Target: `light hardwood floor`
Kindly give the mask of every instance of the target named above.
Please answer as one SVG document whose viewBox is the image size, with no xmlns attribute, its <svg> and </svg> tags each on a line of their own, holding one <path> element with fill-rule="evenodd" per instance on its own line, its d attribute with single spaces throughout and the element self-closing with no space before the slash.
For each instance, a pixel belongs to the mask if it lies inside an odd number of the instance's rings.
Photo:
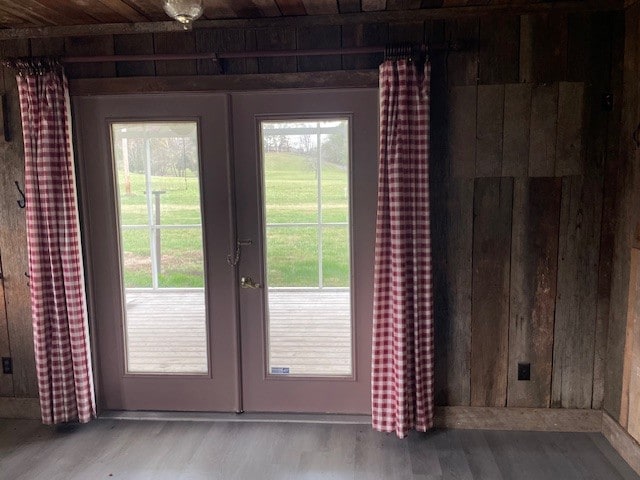
<svg viewBox="0 0 640 480">
<path fill-rule="evenodd" d="M 426 434 L 413 434 L 403 441 L 393 435 L 374 432 L 366 425 L 346 425 L 231 422 L 187 422 L 99 420 L 76 428 L 56 429 L 28 420 L 0 420 L 0 478 L 4 480 L 194 479 L 249 480 L 290 479 L 394 479 L 581 480 L 587 479 L 626 480 L 639 479 L 600 434 L 485 431 L 471 430 L 432 431 Z"/>
</svg>

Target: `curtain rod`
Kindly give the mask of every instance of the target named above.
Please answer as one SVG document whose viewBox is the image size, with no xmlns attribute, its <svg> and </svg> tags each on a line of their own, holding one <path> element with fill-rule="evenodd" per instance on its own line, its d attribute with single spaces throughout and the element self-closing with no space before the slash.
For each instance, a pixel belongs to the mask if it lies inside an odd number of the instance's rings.
<svg viewBox="0 0 640 480">
<path fill-rule="evenodd" d="M 64 56 L 59 59 L 64 63 L 89 63 L 131 61 L 162 61 L 185 60 L 195 60 L 206 59 L 214 61 L 226 59 L 260 58 L 275 57 L 309 56 L 332 55 L 344 55 L 378 53 L 385 53 L 395 47 L 383 46 L 371 46 L 367 47 L 354 47 L 326 49 L 285 50 L 273 51 L 222 52 L 218 53 L 211 52 L 193 53 L 158 54 L 126 54 L 91 56 Z M 423 51 L 436 51 L 459 50 L 461 45 L 455 42 L 441 45 L 420 46 Z"/>
</svg>

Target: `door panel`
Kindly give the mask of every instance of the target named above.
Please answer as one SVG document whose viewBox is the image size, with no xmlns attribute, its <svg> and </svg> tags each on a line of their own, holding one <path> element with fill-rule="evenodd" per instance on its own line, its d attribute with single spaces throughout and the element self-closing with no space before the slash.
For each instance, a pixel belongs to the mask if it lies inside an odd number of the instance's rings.
<svg viewBox="0 0 640 480">
<path fill-rule="evenodd" d="M 111 96 L 74 99 L 83 220 L 93 332 L 98 354 L 97 360 L 99 405 L 104 409 L 233 411 L 240 409 L 238 356 L 234 269 L 225 262 L 232 236 L 227 120 L 228 100 L 226 95 L 182 95 Z"/>
<path fill-rule="evenodd" d="M 237 239 L 252 242 L 242 249 L 238 275 L 251 279 L 257 288 L 242 288 L 240 294 L 243 377 L 243 403 L 245 411 L 266 411 L 370 413 L 370 373 L 373 260 L 377 169 L 377 125 L 378 91 L 373 90 L 301 91 L 235 94 L 232 98 L 235 159 Z M 335 147 L 342 142 L 342 151 Z"/>
</svg>

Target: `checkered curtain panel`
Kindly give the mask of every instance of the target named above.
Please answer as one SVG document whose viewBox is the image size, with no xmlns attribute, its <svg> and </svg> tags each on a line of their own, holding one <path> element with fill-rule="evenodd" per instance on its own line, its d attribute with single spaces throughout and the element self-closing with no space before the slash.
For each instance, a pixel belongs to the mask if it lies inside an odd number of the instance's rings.
<svg viewBox="0 0 640 480">
<path fill-rule="evenodd" d="M 408 60 L 384 61 L 380 68 L 380 154 L 375 259 L 373 347 L 372 370 L 372 422 L 375 429 L 385 432 L 395 432 L 400 437 L 405 437 L 410 429 L 425 431 L 433 426 L 434 406 L 434 365 L 432 280 L 429 199 L 429 135 L 430 67 L 427 62 L 422 70 Z"/>
<path fill-rule="evenodd" d="M 40 64 L 23 71 L 17 76 L 25 150 L 25 184 L 30 283 L 35 352 L 42 418 L 44 424 L 54 424 L 73 421 L 88 422 L 95 414 L 83 270 L 76 197 L 73 154 L 71 144 L 70 112 L 67 80 L 60 66 Z"/>
</svg>

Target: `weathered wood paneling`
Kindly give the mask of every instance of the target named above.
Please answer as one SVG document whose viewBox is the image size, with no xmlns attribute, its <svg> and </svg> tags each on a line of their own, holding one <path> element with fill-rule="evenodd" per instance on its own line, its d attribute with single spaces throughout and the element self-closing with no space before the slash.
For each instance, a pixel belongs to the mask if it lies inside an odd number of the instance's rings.
<svg viewBox="0 0 640 480">
<path fill-rule="evenodd" d="M 435 301 L 437 345 L 436 376 L 437 402 L 443 405 L 470 405 L 471 311 L 473 198 L 474 180 L 470 178 L 452 179 L 446 186 L 435 186 L 441 193 L 441 198 L 435 202 L 438 207 L 437 223 L 433 225 L 434 239 L 434 252 L 436 295 Z"/>
<path fill-rule="evenodd" d="M 100 36 L 66 37 L 64 45 L 65 47 L 65 55 L 72 56 L 99 55 L 110 55 L 114 54 L 114 45 L 113 36 L 110 35 Z M 116 76 L 116 68 L 114 62 L 105 62 L 101 63 L 84 63 L 70 64 L 64 67 L 69 78 L 111 77 Z"/>
<path fill-rule="evenodd" d="M 33 56 L 50 56 L 48 55 L 57 56 L 65 54 L 65 37 L 58 37 L 56 38 L 36 38 L 30 40 L 30 54 Z"/>
<path fill-rule="evenodd" d="M 595 318 L 597 299 L 598 267 L 602 197 L 602 185 L 599 180 L 585 176 L 563 177 L 559 246 L 558 273 L 552 383 L 552 406 L 568 408 L 590 408 L 592 395 Z"/>
<path fill-rule="evenodd" d="M 376 23 L 374 24 L 368 24 L 346 25 L 342 27 L 342 45 L 344 48 L 358 46 L 376 46 L 388 44 L 388 25 L 383 23 Z M 342 64 L 345 70 L 356 69 L 377 69 L 378 65 L 383 61 L 383 53 L 370 54 L 348 55 L 343 56 Z"/>
<path fill-rule="evenodd" d="M 638 290 L 640 286 L 640 251 L 632 248 L 630 258 L 630 272 L 628 292 L 627 317 L 625 324 L 625 334 L 623 352 L 622 381 L 619 422 L 623 428 L 627 428 L 629 420 L 630 386 L 632 367 L 632 358 L 634 343 L 634 329 L 640 313 L 638 306 L 640 299 L 640 291 Z"/>
<path fill-rule="evenodd" d="M 640 84 L 639 80 L 640 58 L 640 4 L 636 3 L 625 11 L 625 44 L 624 49 L 622 101 L 623 105 L 619 152 L 621 164 L 616 181 L 616 218 L 608 338 L 606 365 L 604 407 L 614 419 L 619 420 L 622 413 L 621 407 L 623 370 L 623 360 L 627 320 L 628 291 L 630 275 L 630 255 L 634 232 L 638 219 L 637 206 L 640 202 L 640 159 L 632 135 L 638 124 L 640 117 Z"/>
<path fill-rule="evenodd" d="M 567 14 L 546 13 L 534 15 L 525 15 L 521 16 L 520 37 L 521 46 L 520 51 L 520 82 L 546 83 L 563 80 L 566 78 L 567 61 Z"/>
<path fill-rule="evenodd" d="M 484 17 L 480 19 L 479 32 L 479 81 L 483 84 L 501 84 L 518 82 L 519 74 L 519 55 L 520 17 L 513 15 L 501 15 Z"/>
<path fill-rule="evenodd" d="M 0 418 L 28 418 L 37 419 L 41 418 L 41 413 L 39 401 L 37 398 L 28 398 L 30 397 L 20 398 L 10 397 L 6 398 L 0 397 Z"/>
<path fill-rule="evenodd" d="M 624 354 L 620 423 L 636 440 L 640 441 L 640 367 L 640 319 L 640 250 L 632 248 L 631 258 L 628 305 Z"/>
<path fill-rule="evenodd" d="M 451 172 L 453 177 L 475 177 L 476 147 L 476 119 L 477 97 L 477 86 L 461 86 L 459 87 L 451 87 L 449 95 L 449 145 Z"/>
<path fill-rule="evenodd" d="M 622 64 L 624 56 L 624 12 L 602 14 L 599 18 L 589 17 L 588 75 L 591 79 L 585 86 L 585 116 L 584 131 L 590 133 L 584 135 L 585 161 L 585 169 L 598 175 L 603 175 L 603 199 L 598 284 L 598 299 L 596 317 L 592 408 L 602 408 L 605 382 L 605 361 L 607 344 L 614 243 L 615 219 L 615 204 L 617 193 L 617 174 L 624 164 L 620 160 L 619 150 L 622 103 Z M 602 91 L 613 93 L 612 111 L 608 112 L 602 108 Z M 606 159 L 602 165 L 602 158 Z"/>
<path fill-rule="evenodd" d="M 633 324 L 633 329 L 629 332 L 632 340 L 630 360 L 631 364 L 629 383 L 628 425 L 628 433 L 640 443 L 640 299 L 634 307 L 634 314 L 635 320 Z M 640 283 L 635 287 L 640 289 Z"/>
<path fill-rule="evenodd" d="M 529 163 L 529 147 L 531 112 L 531 84 L 506 84 L 504 95 L 504 118 L 502 164 L 502 176 L 509 176 L 520 177 L 528 175 Z"/>
<path fill-rule="evenodd" d="M 557 128 L 555 174 L 557 176 L 580 175 L 584 168 L 584 157 L 582 140 L 583 136 L 584 96 L 584 84 L 580 82 L 560 82 L 558 89 Z"/>
<path fill-rule="evenodd" d="M 415 22 L 393 22 L 389 23 L 389 43 L 393 44 L 414 43 L 419 44 L 423 42 L 424 28 L 424 22 L 417 21 Z"/>
<path fill-rule="evenodd" d="M 585 81 L 588 75 L 588 59 L 590 54 L 591 40 L 591 23 L 592 18 L 589 14 L 581 13 L 568 14 L 567 33 L 567 81 Z"/>
<path fill-rule="evenodd" d="M 327 14 L 338 13 L 338 6 L 336 0 L 302 0 L 306 11 L 308 15 L 321 14 Z"/>
<path fill-rule="evenodd" d="M 511 223 L 513 192 L 513 178 L 478 178 L 475 183 L 474 202 L 472 304 L 471 327 L 472 336 L 471 347 L 471 406 L 505 406 L 507 389 L 509 302 L 509 275 L 511 236 Z"/>
<path fill-rule="evenodd" d="M 7 317 L 6 312 L 5 299 L 4 282 L 2 278 L 2 259 L 0 255 L 0 357 L 10 357 L 11 355 Z M 13 386 L 13 379 L 11 375 L 5 374 L 0 371 L 0 396 L 13 396 L 14 391 Z"/>
<path fill-rule="evenodd" d="M 476 143 L 476 162 L 475 173 L 476 177 L 500 177 L 502 169 L 503 130 L 504 112 L 504 85 L 478 85 Z"/>
<path fill-rule="evenodd" d="M 26 234 L 25 211 L 17 206 L 16 200 L 20 198 L 16 189 L 15 180 L 24 187 L 24 156 L 19 103 L 14 72 L 3 69 L 4 92 L 6 96 L 8 121 L 11 128 L 11 142 L 0 142 L 0 157 L 3 163 L 0 173 L 0 191 L 5 192 L 0 198 L 0 247 L 2 255 L 5 297 L 9 336 L 13 361 L 13 379 L 14 395 L 21 397 L 37 397 L 38 391 L 35 370 L 30 300 L 30 294 L 25 273 L 28 269 L 26 242 Z M 0 56 L 23 56 L 29 53 L 28 41 L 0 41 Z"/>
<path fill-rule="evenodd" d="M 314 27 L 301 28 L 297 30 L 297 48 L 306 49 L 341 48 L 342 39 L 341 28 L 338 26 L 316 26 Z M 311 71 L 323 71 L 340 70 L 342 67 L 342 59 L 340 55 L 329 55 L 325 56 L 297 57 L 298 71 L 302 72 Z"/>
<path fill-rule="evenodd" d="M 447 61 L 447 69 L 448 81 L 450 85 L 476 85 L 478 77 L 478 54 L 479 20 L 476 18 L 466 18 L 447 21 L 445 28 L 446 38 L 456 39 L 465 47 L 459 51 L 450 52 Z"/>
<path fill-rule="evenodd" d="M 241 29 L 200 29 L 195 31 L 196 50 L 199 52 L 216 52 L 216 53 L 245 51 L 246 46 L 245 31 Z M 247 70 L 247 59 L 227 59 L 217 62 L 210 60 L 197 60 L 197 66 L 198 74 L 240 74 L 249 73 Z"/>
<path fill-rule="evenodd" d="M 534 85 L 532 89 L 530 130 L 529 171 L 529 176 L 554 176 L 555 169 L 557 126 L 558 92 L 558 83 L 547 85 Z"/>
<path fill-rule="evenodd" d="M 593 432 L 601 432 L 602 416 L 600 412 L 589 410 L 577 410 L 538 408 L 518 408 L 464 407 L 451 406 L 436 409 L 436 426 L 440 428 L 506 430 L 537 431 Z"/>
<path fill-rule="evenodd" d="M 114 35 L 114 54 L 154 54 L 154 39 L 152 34 L 136 34 L 134 35 Z M 147 61 L 143 62 L 116 62 L 117 75 L 120 77 L 135 76 L 152 76 L 156 73 L 154 61 Z"/>
<path fill-rule="evenodd" d="M 280 74 L 228 75 L 191 76 L 183 77 L 156 77 L 151 80 L 145 77 L 132 77 L 109 79 L 86 79 L 70 81 L 70 91 L 74 95 L 163 93 L 180 91 L 185 92 L 201 92 L 274 89 L 301 88 L 374 88 L 378 85 L 378 77 L 377 72 L 368 70 L 360 71 L 320 72 L 311 72 Z"/>
<path fill-rule="evenodd" d="M 195 32 L 178 32 L 176 33 L 158 33 L 154 34 L 154 47 L 155 53 L 190 53 L 196 51 Z M 195 60 L 179 60 L 175 61 L 156 61 L 156 75 L 161 76 L 188 75 L 195 75 L 197 72 L 197 65 Z"/>
<path fill-rule="evenodd" d="M 508 395 L 507 405 L 521 407 L 549 407 L 550 394 L 556 287 L 561 186 L 561 178 L 516 178 L 514 190 L 511 261 L 510 298 Z M 531 381 L 517 381 L 517 366 L 519 362 L 531 363 Z"/>
<path fill-rule="evenodd" d="M 296 29 L 288 27 L 274 27 L 272 28 L 264 28 L 256 29 L 254 33 L 256 50 L 287 50 L 296 48 Z M 260 58 L 258 61 L 260 73 L 296 72 L 297 62 L 295 57 L 281 57 L 279 58 Z"/>
</svg>

